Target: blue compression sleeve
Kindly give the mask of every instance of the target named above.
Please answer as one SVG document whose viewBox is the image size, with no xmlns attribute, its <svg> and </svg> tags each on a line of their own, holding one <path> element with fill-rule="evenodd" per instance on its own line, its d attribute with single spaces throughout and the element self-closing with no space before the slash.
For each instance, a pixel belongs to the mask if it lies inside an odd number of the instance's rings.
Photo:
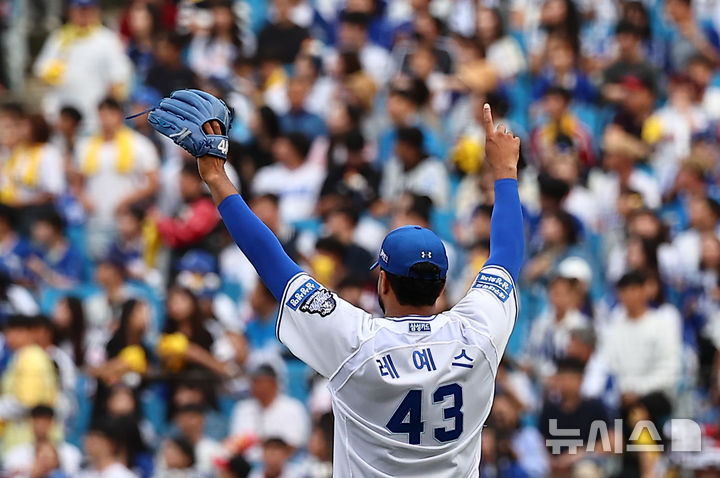
<svg viewBox="0 0 720 478">
<path fill-rule="evenodd" d="M 277 238 L 251 210 L 240 196 L 236 194 L 227 197 L 219 204 L 218 209 L 227 228 L 235 242 L 252 264 L 262 280 L 276 299 L 281 302 L 286 285 L 301 269 L 285 252 Z"/>
<path fill-rule="evenodd" d="M 491 220 L 490 255 L 486 263 L 490 265 L 498 265 L 504 267 L 511 275 L 513 280 L 517 281 L 524 255 L 524 232 L 521 205 L 518 193 L 518 184 L 516 179 L 505 178 L 496 181 L 494 185 L 495 199 Z"/>
</svg>

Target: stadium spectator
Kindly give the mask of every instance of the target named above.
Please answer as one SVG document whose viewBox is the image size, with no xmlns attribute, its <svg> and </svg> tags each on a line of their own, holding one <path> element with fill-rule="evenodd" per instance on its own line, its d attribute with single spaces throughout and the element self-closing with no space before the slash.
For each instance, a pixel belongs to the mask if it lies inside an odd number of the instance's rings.
<svg viewBox="0 0 720 478">
<path fill-rule="evenodd" d="M 27 268 L 33 273 L 38 285 L 42 287 L 67 288 L 82 282 L 84 275 L 84 259 L 79 251 L 72 246 L 64 236 L 64 221 L 57 212 L 50 211 L 37 217 L 32 226 L 33 242 L 38 251 L 27 258 Z"/>
<path fill-rule="evenodd" d="M 275 140 L 272 149 L 275 163 L 260 169 L 254 179 L 254 185 L 253 192 L 258 195 L 273 194 L 279 197 L 280 216 L 284 222 L 291 222 L 300 221 L 311 217 L 326 173 L 323 168 L 308 161 L 307 156 L 310 150 L 310 140 L 301 133 L 284 133 Z"/>
<path fill-rule="evenodd" d="M 99 3 L 95 0 L 71 0 L 68 12 L 68 23 L 56 30 L 46 41 L 34 65 L 34 73 L 50 86 L 48 92 L 43 98 L 45 113 L 55 120 L 62 106 L 73 106 L 82 113 L 85 131 L 92 131 L 98 126 L 98 117 L 97 104 L 109 94 L 116 98 L 123 98 L 126 94 L 131 80 L 132 66 L 116 33 L 101 24 Z"/>
<path fill-rule="evenodd" d="M 85 179 L 84 196 L 80 198 L 83 205 L 89 214 L 88 225 L 88 249 L 92 256 L 96 259 L 106 254 L 116 230 L 115 217 L 116 212 L 135 203 L 151 199 L 158 189 L 158 157 L 155 148 L 148 139 L 124 126 L 122 106 L 113 98 L 106 98 L 97 106 L 101 131 L 84 142 L 78 148 L 76 159 L 76 166 Z"/>
<path fill-rule="evenodd" d="M 185 43 L 182 36 L 173 32 L 162 32 L 155 43 L 154 56 L 154 62 L 148 71 L 145 80 L 145 84 L 159 92 L 163 96 L 167 96 L 174 90 L 185 88 L 194 88 L 198 85 L 194 72 L 182 62 L 182 53 Z"/>
<path fill-rule="evenodd" d="M 196 472 L 202 475 L 212 475 L 215 466 L 215 462 L 220 459 L 225 458 L 226 452 L 221 444 L 205 435 L 205 406 L 201 403 L 189 404 L 176 408 L 173 420 L 179 430 L 187 443 L 191 447 L 193 459 L 193 467 Z M 167 460 L 167 456 L 163 457 Z"/>
<path fill-rule="evenodd" d="M 59 439 L 58 427 L 54 419 L 54 412 L 51 407 L 44 405 L 39 405 L 30 410 L 30 418 L 32 434 L 32 442 L 16 446 L 4 452 L 3 457 L 4 470 L 12 476 L 33 478 L 37 476 L 70 477 L 78 473 L 82 460 L 82 454 L 76 447 Z M 62 470 L 63 474 L 52 475 L 50 472 L 57 469 Z"/>
<path fill-rule="evenodd" d="M 273 58 L 279 60 L 281 63 L 288 64 L 292 63 L 301 49 L 303 42 L 308 37 L 308 33 L 306 29 L 294 23 L 291 17 L 291 11 L 293 4 L 288 0 L 273 0 L 274 14 L 274 20 L 267 23 L 258 34 L 257 39 L 258 48 L 257 56 L 264 59 Z"/>
<path fill-rule="evenodd" d="M 106 417 L 91 423 L 84 441 L 85 452 L 89 460 L 89 467 L 80 476 L 84 478 L 100 477 L 105 478 L 137 478 L 136 474 L 131 471 L 121 460 L 121 450 L 122 444 L 117 433 L 117 421 Z"/>
<path fill-rule="evenodd" d="M 270 440 L 277 439 L 281 441 L 287 455 L 286 460 L 290 455 L 290 451 L 306 445 L 309 433 L 309 420 L 306 410 L 300 402 L 284 394 L 280 390 L 277 371 L 270 364 L 262 363 L 252 371 L 252 383 L 251 387 L 252 397 L 237 403 L 233 409 L 230 421 L 230 435 L 236 437 L 253 437 L 260 440 Z M 259 450 L 255 449 L 254 455 L 259 457 Z"/>
</svg>

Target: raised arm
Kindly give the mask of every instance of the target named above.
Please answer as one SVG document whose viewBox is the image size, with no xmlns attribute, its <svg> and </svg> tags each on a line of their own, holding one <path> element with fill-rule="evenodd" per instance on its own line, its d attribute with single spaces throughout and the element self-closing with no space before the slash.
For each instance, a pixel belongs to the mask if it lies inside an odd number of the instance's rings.
<svg viewBox="0 0 720 478">
<path fill-rule="evenodd" d="M 509 272 L 515 281 L 517 281 L 524 255 L 524 237 L 522 211 L 518 193 L 517 170 L 519 151 L 520 139 L 516 137 L 502 125 L 498 125 L 496 130 L 493 120 L 490 105 L 484 104 L 483 120 L 486 137 L 486 143 L 485 154 L 488 162 L 493 170 L 495 181 L 494 185 L 495 199 L 491 222 L 490 255 L 486 264 L 501 266 Z"/>
<path fill-rule="evenodd" d="M 201 176 L 208 186 L 225 224 L 233 239 L 252 264 L 262 280 L 277 300 L 281 301 L 286 285 L 301 269 L 285 252 L 277 238 L 248 207 L 226 175 L 224 167 L 224 160 L 215 156 L 207 155 L 198 159 L 198 168 Z M 215 120 L 202 126 L 206 134 L 221 134 L 220 126 Z"/>
</svg>

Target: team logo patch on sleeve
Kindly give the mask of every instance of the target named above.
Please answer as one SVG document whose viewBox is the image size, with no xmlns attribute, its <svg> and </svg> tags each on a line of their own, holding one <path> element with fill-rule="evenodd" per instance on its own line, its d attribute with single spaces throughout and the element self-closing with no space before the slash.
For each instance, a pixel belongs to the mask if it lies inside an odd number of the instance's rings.
<svg viewBox="0 0 720 478">
<path fill-rule="evenodd" d="M 513 288 L 512 283 L 499 276 L 482 272 L 480 272 L 472 288 L 488 290 L 498 297 L 503 303 L 509 298 Z"/>
<path fill-rule="evenodd" d="M 287 306 L 294 310 L 299 310 L 306 313 L 315 313 L 325 317 L 334 311 L 337 304 L 335 299 L 332 294 L 328 290 L 321 287 L 317 282 L 312 279 L 308 279 L 292 294 L 286 303 Z"/>
</svg>

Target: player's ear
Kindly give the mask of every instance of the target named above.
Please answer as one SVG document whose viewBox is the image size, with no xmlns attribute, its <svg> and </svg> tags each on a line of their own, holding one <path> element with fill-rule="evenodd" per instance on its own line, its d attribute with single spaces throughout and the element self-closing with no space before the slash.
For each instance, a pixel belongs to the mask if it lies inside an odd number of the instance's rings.
<svg viewBox="0 0 720 478">
<path fill-rule="evenodd" d="M 382 295 L 386 295 L 389 291 L 390 285 L 385 271 L 381 269 L 379 274 L 378 285 L 378 293 Z"/>
</svg>

